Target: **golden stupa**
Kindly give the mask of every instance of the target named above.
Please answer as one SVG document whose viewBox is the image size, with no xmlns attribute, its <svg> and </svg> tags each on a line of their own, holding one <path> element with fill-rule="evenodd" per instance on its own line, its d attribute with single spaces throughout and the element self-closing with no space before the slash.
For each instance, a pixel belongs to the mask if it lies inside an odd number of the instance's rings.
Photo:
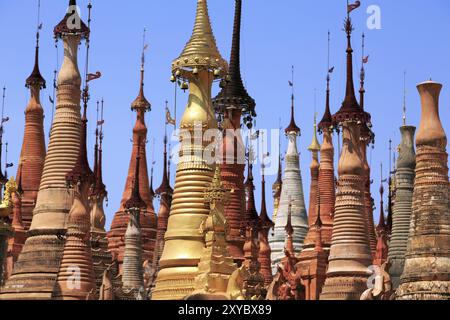
<svg viewBox="0 0 450 320">
<path fill-rule="evenodd" d="M 182 80 L 182 88 L 187 89 L 189 83 L 189 100 L 180 125 L 180 137 L 181 146 L 179 154 L 180 158 L 176 174 L 176 180 L 171 211 L 165 236 L 165 246 L 160 262 L 160 268 L 152 296 L 152 300 L 167 300 L 182 299 L 195 291 L 195 279 L 199 273 L 198 264 L 202 255 L 205 245 L 204 235 L 200 232 L 200 227 L 210 213 L 210 206 L 205 200 L 205 191 L 212 183 L 215 170 L 215 159 L 207 159 L 204 154 L 213 154 L 212 150 L 206 150 L 211 141 L 204 141 L 200 143 L 193 139 L 195 133 L 203 135 L 207 129 L 216 129 L 218 125 L 213 111 L 211 99 L 211 89 L 213 80 L 224 76 L 228 69 L 227 64 L 218 51 L 209 18 L 206 0 L 198 0 L 194 30 L 190 40 L 186 45 L 181 55 L 172 63 L 172 81 Z"/>
</svg>

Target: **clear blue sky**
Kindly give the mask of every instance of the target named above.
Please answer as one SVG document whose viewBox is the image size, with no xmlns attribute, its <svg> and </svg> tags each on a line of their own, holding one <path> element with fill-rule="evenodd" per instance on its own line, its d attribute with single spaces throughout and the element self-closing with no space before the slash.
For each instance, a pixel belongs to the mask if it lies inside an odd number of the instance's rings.
<svg viewBox="0 0 450 320">
<path fill-rule="evenodd" d="M 192 30 L 196 4 L 196 0 L 144 1 L 94 0 L 91 40 L 91 73 L 99 69 L 104 76 L 91 85 L 92 104 L 89 113 L 89 148 L 92 152 L 95 124 L 95 101 L 103 96 L 106 103 L 105 116 L 104 175 L 109 195 L 109 205 L 106 209 L 109 223 L 120 202 L 130 157 L 131 143 L 131 131 L 135 116 L 129 109 L 138 92 L 140 55 L 143 26 L 147 27 L 150 48 L 147 54 L 146 95 L 154 107 L 147 117 L 150 142 L 147 151 L 151 162 L 151 140 L 156 139 L 155 185 L 160 185 L 162 169 L 162 144 L 164 125 L 164 102 L 167 98 L 173 106 L 173 86 L 169 81 L 171 61 L 179 55 Z M 242 71 L 247 89 L 257 102 L 257 125 L 261 128 L 277 128 L 280 116 L 284 127 L 288 124 L 290 96 L 288 83 L 292 63 L 296 69 L 297 122 L 304 132 L 299 141 L 304 187 L 308 201 L 310 156 L 306 149 L 311 141 L 314 106 L 314 90 L 317 89 L 317 111 L 322 115 L 325 99 L 325 84 L 327 53 L 327 30 L 332 32 L 331 64 L 336 66 L 332 81 L 332 111 L 339 109 L 345 90 L 345 49 L 346 41 L 342 26 L 345 15 L 346 0 L 281 0 L 277 1 L 243 0 L 242 44 Z M 421 106 L 415 85 L 430 78 L 444 84 L 441 100 L 441 115 L 445 129 L 449 132 L 450 72 L 450 2 L 446 0 L 376 0 L 362 2 L 362 7 L 352 15 L 354 20 L 355 80 L 360 66 L 361 32 L 366 32 L 366 51 L 371 57 L 366 69 L 366 108 L 372 115 L 377 140 L 372 156 L 374 198 L 379 202 L 379 163 L 388 163 L 388 141 L 391 137 L 397 146 L 401 121 L 403 93 L 403 70 L 408 70 L 407 85 L 408 123 L 418 125 Z M 17 164 L 22 141 L 24 120 L 23 114 L 29 95 L 23 84 L 33 68 L 37 0 L 0 0 L 0 86 L 7 85 L 6 115 L 12 119 L 6 125 L 4 139 L 10 143 L 9 160 Z M 49 131 L 51 107 L 47 97 L 52 93 L 52 82 L 56 59 L 52 29 L 64 15 L 68 0 L 42 0 L 41 16 L 44 26 L 41 36 L 41 71 L 48 85 L 42 96 L 46 117 L 44 130 Z M 219 49 L 226 59 L 229 55 L 234 7 L 234 1 L 210 0 L 209 5 L 211 19 Z M 381 8 L 382 30 L 370 30 L 366 27 L 367 7 L 374 4 Z M 180 94 L 178 108 L 180 117 L 188 94 Z M 87 0 L 79 0 L 85 21 Z M 80 69 L 84 64 L 84 45 L 80 52 Z M 256 195 L 259 205 L 260 189 L 258 175 Z M 269 187 L 267 195 L 272 209 L 272 199 Z M 275 177 L 267 177 L 270 186 Z M 16 166 L 9 172 L 15 175 Z M 283 137 L 283 149 L 287 140 Z"/>
</svg>

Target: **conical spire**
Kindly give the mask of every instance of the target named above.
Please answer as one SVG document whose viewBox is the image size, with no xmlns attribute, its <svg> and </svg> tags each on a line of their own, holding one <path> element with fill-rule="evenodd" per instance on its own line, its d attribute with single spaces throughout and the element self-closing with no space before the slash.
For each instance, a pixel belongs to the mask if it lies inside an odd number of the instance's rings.
<svg viewBox="0 0 450 320">
<path fill-rule="evenodd" d="M 196 68 L 216 69 L 224 73 L 226 73 L 228 67 L 226 62 L 222 57 L 217 47 L 215 38 L 213 34 L 209 17 L 208 12 L 207 0 L 197 0 L 197 9 L 194 27 L 192 35 L 181 54 L 172 64 L 173 70 L 180 70 L 186 68 Z"/>
<path fill-rule="evenodd" d="M 240 67 L 240 44 L 241 22 L 242 0 L 235 0 L 235 12 L 232 45 L 230 57 L 229 74 L 228 81 L 214 100 L 213 103 L 219 107 L 219 111 L 222 112 L 226 109 L 239 109 L 254 116 L 255 102 L 253 98 L 249 96 L 249 95 L 243 84 Z"/>
<path fill-rule="evenodd" d="M 318 125 L 319 130 L 322 131 L 326 128 L 330 128 L 333 124 L 332 115 L 331 116 L 330 105 L 330 75 L 328 72 L 327 79 L 326 99 L 326 102 L 325 111 L 323 116 L 322 119 Z"/>
<path fill-rule="evenodd" d="M 326 99 L 326 104 L 324 114 L 321 121 L 319 122 L 318 127 L 321 132 L 325 129 L 326 129 L 330 128 L 333 124 L 332 115 L 331 116 L 330 105 L 330 84 L 331 74 L 334 70 L 334 67 L 330 69 L 330 32 L 328 32 L 328 55 L 327 74 L 327 78 Z"/>
<path fill-rule="evenodd" d="M 323 225 L 320 213 L 320 193 L 317 193 L 317 203 L 316 207 L 317 217 L 315 222 L 314 225 L 316 228 L 320 229 Z"/>
<path fill-rule="evenodd" d="M 333 117 L 333 123 L 340 123 L 349 120 L 359 121 L 366 122 L 366 116 L 359 104 L 356 98 L 355 93 L 353 77 L 353 50 L 351 46 L 351 34 L 354 29 L 350 17 L 347 17 L 344 24 L 344 28 L 347 35 L 347 68 L 346 87 L 346 91 L 345 98 L 340 109 Z"/>
<path fill-rule="evenodd" d="M 266 226 L 271 227 L 274 225 L 273 221 L 270 219 L 267 212 L 266 201 L 265 175 L 263 171 L 262 177 L 261 184 L 262 199 L 261 197 L 261 207 L 260 214 L 259 218 L 262 226 Z"/>
<path fill-rule="evenodd" d="M 31 74 L 26 80 L 26 87 L 29 88 L 33 86 L 37 86 L 41 89 L 46 87 L 46 82 L 44 78 L 42 76 L 39 67 L 39 39 L 40 35 L 39 31 L 41 27 L 39 24 L 38 29 L 36 35 L 36 40 L 35 59 L 34 66 L 33 70 Z"/>
<path fill-rule="evenodd" d="M 259 218 L 256 210 L 254 193 L 255 187 L 253 181 L 254 181 L 253 174 L 253 165 L 250 159 L 248 161 L 248 172 L 247 179 L 245 183 L 245 187 L 247 195 L 245 221 L 248 226 L 249 224 L 253 225 L 253 223 L 257 222 Z"/>
<path fill-rule="evenodd" d="M 314 152 L 319 152 L 321 148 L 321 146 L 318 140 L 317 135 L 317 116 L 315 113 L 314 117 L 313 132 L 313 136 L 311 145 L 308 148 L 309 151 Z"/>
<path fill-rule="evenodd" d="M 164 193 L 170 192 L 174 192 L 173 191 L 170 185 L 170 179 L 168 171 L 168 167 L 167 146 L 167 133 L 164 137 L 164 148 L 163 157 L 164 161 L 163 170 L 163 175 L 161 185 L 155 190 L 156 194 L 160 195 Z"/>
<path fill-rule="evenodd" d="M 143 110 L 144 112 L 152 110 L 151 109 L 151 104 L 146 98 L 144 94 L 144 86 L 145 64 L 145 51 L 148 47 L 146 43 L 145 44 L 146 29 L 144 29 L 143 36 L 143 45 L 141 58 L 140 77 L 140 86 L 139 93 L 137 97 L 133 102 L 131 105 L 131 109 L 134 111 Z"/>
<path fill-rule="evenodd" d="M 295 120 L 295 106 L 294 87 L 294 66 L 292 66 L 292 81 L 289 83 L 292 88 L 291 101 L 291 119 L 289 125 L 285 130 L 286 134 L 294 133 L 298 135 L 300 135 L 301 131 L 299 127 L 296 125 Z"/>
<path fill-rule="evenodd" d="M 149 187 L 150 197 L 152 199 L 154 199 L 155 195 L 155 192 L 153 186 L 154 173 L 154 169 L 153 167 L 151 168 L 150 183 Z"/>
<path fill-rule="evenodd" d="M 61 38 L 67 35 L 78 35 L 85 39 L 89 39 L 90 29 L 86 25 L 80 18 L 76 9 L 76 0 L 70 0 L 67 12 L 64 18 L 59 24 L 55 26 L 54 31 L 55 38 Z M 79 22 L 74 20 L 73 15 L 76 15 Z M 70 21 L 69 18 L 73 18 Z"/>
<path fill-rule="evenodd" d="M 285 227 L 286 234 L 287 233 L 291 237 L 294 231 L 292 224 L 292 202 L 289 203 L 288 212 L 287 223 Z"/>
<path fill-rule="evenodd" d="M 136 157 L 136 166 L 135 170 L 133 186 L 131 195 L 124 205 L 125 209 L 140 208 L 140 209 L 145 207 L 146 205 L 142 198 L 141 198 L 139 190 L 139 181 L 140 159 L 140 140 L 139 138 L 138 145 L 138 151 Z"/>
<path fill-rule="evenodd" d="M 289 203 L 288 212 L 287 223 L 285 227 L 286 235 L 287 233 L 285 244 L 285 252 L 288 252 L 292 257 L 295 253 L 295 251 L 293 243 L 293 236 L 294 230 L 292 224 L 292 217 L 291 219 L 292 213 L 292 204 L 291 202 Z"/>
</svg>

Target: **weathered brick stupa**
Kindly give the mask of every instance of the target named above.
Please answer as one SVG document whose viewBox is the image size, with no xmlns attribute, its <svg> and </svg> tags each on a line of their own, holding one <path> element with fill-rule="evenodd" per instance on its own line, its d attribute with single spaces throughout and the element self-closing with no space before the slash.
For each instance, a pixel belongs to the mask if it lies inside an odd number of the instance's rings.
<svg viewBox="0 0 450 320">
<path fill-rule="evenodd" d="M 364 89 L 366 71 L 365 70 L 364 65 L 367 61 L 367 57 L 364 56 L 365 40 L 365 36 L 363 33 L 362 38 L 362 65 L 360 73 L 360 87 L 359 91 L 360 95 L 360 101 L 359 103 L 361 108 L 365 114 L 365 120 L 361 122 L 360 146 L 365 178 L 364 183 L 364 202 L 367 226 L 372 256 L 375 257 L 375 254 L 377 242 L 377 237 L 375 231 L 373 213 L 374 201 L 371 195 L 371 170 L 368 162 L 367 151 L 368 145 L 374 142 L 374 133 L 370 130 L 371 124 L 370 125 L 371 115 L 364 111 L 365 107 L 365 87 Z"/>
<path fill-rule="evenodd" d="M 393 223 L 388 254 L 391 266 L 389 272 L 394 290 L 398 288 L 400 281 L 400 277 L 403 271 L 411 220 L 412 204 L 414 185 L 416 158 L 414 144 L 415 126 L 406 126 L 406 120 L 400 128 L 401 136 L 401 141 L 398 150 L 399 154 L 396 165 L 396 200 L 393 209 Z"/>
<path fill-rule="evenodd" d="M 316 209 L 317 205 L 318 187 L 319 163 L 319 152 L 321 148 L 320 144 L 317 137 L 317 125 L 316 116 L 314 116 L 313 135 L 312 142 L 308 148 L 311 153 L 312 158 L 310 166 L 310 171 L 311 181 L 310 185 L 309 208 L 309 212 L 308 221 L 309 227 L 313 226 L 317 218 L 317 211 Z M 307 236 L 305 240 L 309 237 Z"/>
<path fill-rule="evenodd" d="M 359 123 L 367 122 L 367 116 L 356 101 L 353 79 L 353 64 L 351 42 L 351 33 L 353 28 L 349 14 L 345 22 L 345 30 L 347 34 L 347 72 L 346 95 L 341 108 L 333 117 L 333 122 L 342 126 L 343 137 L 343 146 L 338 170 L 339 178 L 336 200 L 332 239 L 327 276 L 320 298 L 322 300 L 359 300 L 360 296 L 367 288 L 367 280 L 370 275 L 368 268 L 372 263 L 372 258 L 369 243 L 366 216 L 364 208 L 364 183 L 365 179 L 360 144 L 360 128 Z"/>
<path fill-rule="evenodd" d="M 138 139 L 138 152 L 136 153 L 135 170 L 132 183 L 133 183 L 132 192 L 128 200 L 124 203 L 125 213 L 129 215 L 128 223 L 124 238 L 125 243 L 122 274 L 122 286 L 123 298 L 127 300 L 147 300 L 148 295 L 145 291 L 144 286 L 142 255 L 143 251 L 142 244 L 142 234 L 140 222 L 141 212 L 146 210 L 146 204 L 140 195 L 139 179 L 140 171 L 140 147 L 141 149 L 140 139 Z"/>
<path fill-rule="evenodd" d="M 79 156 L 74 168 L 66 175 L 67 186 L 74 190 L 74 197 L 72 206 L 69 213 L 68 224 L 63 253 L 57 277 L 57 281 L 53 294 L 53 298 L 59 300 L 81 300 L 94 299 L 96 291 L 96 287 L 90 240 L 90 232 L 91 228 L 90 219 L 91 208 L 89 202 L 89 196 L 90 190 L 94 182 L 94 176 L 89 166 L 87 158 L 86 137 L 87 139 L 87 122 L 86 113 L 88 97 L 87 87 L 83 93 L 84 107 L 80 142 Z"/>
<path fill-rule="evenodd" d="M 421 120 L 416 139 L 417 154 L 416 158 L 415 181 L 413 197 L 410 231 L 405 259 L 405 264 L 399 288 L 396 293 L 398 300 L 450 300 L 450 204 L 449 200 L 448 157 L 446 150 L 447 138 L 439 116 L 439 95 L 443 85 L 430 80 L 417 86 L 421 97 L 422 111 Z"/>
<path fill-rule="evenodd" d="M 291 101 L 292 99 L 291 110 L 291 120 L 289 125 L 285 130 L 287 136 L 289 140 L 288 148 L 285 159 L 286 163 L 279 208 L 275 222 L 274 235 L 270 238 L 270 242 L 272 250 L 272 269 L 274 274 L 276 271 L 276 266 L 284 256 L 285 228 L 287 219 L 289 203 L 292 201 L 292 225 L 295 231 L 293 238 L 294 248 L 296 252 L 300 252 L 303 246 L 303 242 L 308 230 L 308 223 L 303 190 L 299 159 L 299 155 L 297 145 L 297 139 L 300 135 L 300 128 L 295 124 L 294 109 L 294 95 L 292 92 Z"/>
<path fill-rule="evenodd" d="M 82 38 L 89 38 L 89 29 L 81 20 L 79 25 L 73 25 L 68 22 L 70 17 L 79 19 L 75 10 L 76 0 L 70 0 L 68 13 L 54 29 L 55 37 L 62 40 L 64 44 L 64 60 L 58 78 L 58 88 L 56 110 L 38 196 L 29 233 L 23 249 L 16 263 L 11 277 L 2 289 L 0 299 L 49 299 L 53 291 L 59 266 L 61 261 L 64 243 L 62 236 L 66 233 L 68 215 L 73 203 L 73 190 L 66 187 L 66 174 L 73 169 L 79 154 L 81 120 L 80 113 L 81 79 L 77 63 L 78 46 Z"/>
<path fill-rule="evenodd" d="M 331 244 L 333 221 L 335 210 L 335 191 L 336 187 L 334 167 L 334 162 L 333 129 L 333 123 L 330 108 L 330 68 L 328 68 L 326 98 L 326 104 L 324 114 L 318 125 L 319 133 L 322 133 L 323 137 L 320 153 L 320 163 L 318 181 L 318 192 L 320 195 L 320 215 L 322 224 L 321 229 L 321 234 L 323 246 L 328 255 Z"/>
<path fill-rule="evenodd" d="M 168 221 L 170 213 L 170 209 L 172 201 L 173 194 L 173 190 L 170 184 L 170 178 L 168 169 L 167 146 L 167 134 L 165 134 L 164 141 L 164 163 L 163 176 L 161 184 L 157 190 L 156 188 L 156 194 L 160 199 L 160 207 L 158 212 L 157 225 L 157 235 L 155 251 L 154 258 L 154 267 L 159 271 L 159 261 L 162 255 L 164 247 L 164 237 L 167 230 Z"/>
<path fill-rule="evenodd" d="M 112 255 L 108 248 L 108 241 L 105 226 L 106 218 L 103 205 L 107 194 L 106 187 L 103 182 L 102 165 L 103 143 L 103 117 L 97 122 L 95 152 L 94 155 L 94 184 L 89 195 L 89 199 L 91 208 L 90 217 L 91 226 L 90 234 L 91 248 L 97 289 L 100 289 L 104 272 L 112 262 Z"/>
<path fill-rule="evenodd" d="M 270 230 L 274 227 L 274 223 L 269 217 L 267 212 L 266 201 L 266 183 L 265 179 L 264 166 L 263 168 L 261 184 L 261 191 L 262 195 L 261 202 L 261 208 L 259 218 L 259 256 L 258 260 L 260 264 L 260 272 L 263 276 L 265 281 L 266 286 L 270 285 L 273 279 L 272 275 L 271 256 L 271 250 L 268 238 Z"/>
<path fill-rule="evenodd" d="M 318 141 L 316 132 L 317 130 L 316 119 L 314 119 L 314 126 L 313 141 L 308 149 L 312 154 L 312 161 L 310 166 L 311 172 L 311 185 L 310 196 L 309 219 L 309 229 L 305 239 L 303 248 L 298 258 L 298 262 L 296 267 L 299 271 L 299 276 L 302 280 L 305 287 L 306 300 L 318 300 L 322 286 L 325 280 L 327 263 L 328 252 L 324 252 L 323 247 L 321 232 L 322 223 L 319 217 L 320 211 L 320 196 L 318 188 L 319 162 L 317 157 L 321 147 Z"/>
<path fill-rule="evenodd" d="M 209 129 L 217 129 L 217 123 L 212 106 L 211 97 L 211 90 L 213 79 L 225 76 L 228 66 L 218 51 L 209 18 L 206 0 L 198 0 L 195 24 L 192 36 L 179 58 L 174 61 L 172 67 L 173 79 L 181 78 L 185 88 L 189 86 L 190 92 L 189 101 L 180 124 L 181 134 L 181 141 L 180 158 L 177 168 L 175 188 L 167 230 L 165 236 L 165 243 L 155 287 L 152 296 L 153 300 L 172 299 L 181 299 L 195 291 L 195 278 L 198 274 L 198 264 L 205 245 L 204 238 L 198 231 L 201 224 L 209 214 L 210 208 L 204 200 L 204 192 L 211 183 L 214 175 L 215 162 L 202 155 L 210 154 L 211 150 L 205 150 L 210 141 L 199 143 L 192 140 L 195 131 L 203 136 L 204 132 Z"/>
<path fill-rule="evenodd" d="M 223 161 L 221 165 L 222 180 L 226 188 L 234 191 L 230 196 L 230 200 L 225 209 L 225 213 L 229 226 L 229 230 L 227 234 L 228 249 L 236 262 L 241 265 L 243 259 L 243 247 L 245 239 L 240 228 L 240 224 L 245 212 L 244 193 L 245 148 L 243 142 L 241 134 L 241 119 L 243 116 L 244 122 L 247 126 L 251 127 L 253 117 L 256 116 L 255 109 L 255 101 L 249 95 L 243 84 L 240 68 L 240 44 L 241 22 L 242 0 L 235 0 L 235 12 L 231 54 L 227 81 L 222 82 L 222 90 L 213 100 L 213 105 L 218 113 L 223 117 L 222 130 L 223 128 Z"/>
<path fill-rule="evenodd" d="M 17 190 L 11 194 L 12 206 L 12 221 L 11 225 L 13 232 L 13 236 L 8 239 L 7 254 L 5 268 L 5 272 L 4 279 L 7 279 L 11 276 L 14 264 L 16 262 L 19 255 L 22 249 L 26 239 L 26 231 L 23 224 L 22 219 L 22 200 L 23 190 L 21 184 L 21 170 L 19 167 L 18 177 Z"/>
<path fill-rule="evenodd" d="M 37 196 L 44 166 L 46 152 L 45 148 L 44 127 L 43 123 L 44 115 L 40 100 L 40 91 L 46 87 L 46 83 L 40 72 L 39 65 L 39 29 L 36 35 L 36 43 L 35 62 L 33 70 L 31 74 L 26 80 L 26 87 L 30 89 L 31 97 L 25 111 L 25 125 L 23 141 L 18 168 L 17 176 L 19 176 L 19 170 L 21 170 L 23 195 L 21 201 L 21 212 L 23 225 L 27 231 L 30 227 L 33 214 L 33 210 L 36 204 Z"/>
<path fill-rule="evenodd" d="M 138 96 L 131 105 L 131 109 L 137 113 L 136 122 L 133 129 L 133 142 L 132 151 L 127 178 L 120 206 L 113 219 L 109 233 L 108 231 L 109 248 L 112 253 L 116 255 L 121 269 L 122 265 L 125 245 L 124 240 L 124 236 L 128 225 L 129 215 L 125 213 L 124 203 L 131 197 L 133 185 L 133 177 L 135 170 L 137 153 L 139 148 L 141 162 L 139 188 L 140 195 L 146 204 L 146 210 L 141 210 L 140 215 L 140 222 L 142 230 L 142 240 L 143 250 L 142 259 L 152 261 L 155 248 L 157 220 L 153 205 L 153 196 L 150 191 L 147 164 L 146 148 L 147 138 L 147 129 L 145 121 L 145 113 L 151 110 L 151 105 L 146 98 L 144 94 L 144 75 L 145 51 L 146 47 L 145 42 L 145 31 L 144 34 L 144 46 L 142 54 L 140 89 Z M 139 140 L 142 145 L 137 145 Z"/>
</svg>

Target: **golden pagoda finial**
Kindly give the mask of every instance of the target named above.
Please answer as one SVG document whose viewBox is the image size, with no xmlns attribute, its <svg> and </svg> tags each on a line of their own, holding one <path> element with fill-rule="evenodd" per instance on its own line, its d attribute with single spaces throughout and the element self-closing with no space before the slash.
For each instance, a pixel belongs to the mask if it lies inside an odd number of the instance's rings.
<svg viewBox="0 0 450 320">
<path fill-rule="evenodd" d="M 221 55 L 217 47 L 215 38 L 213 34 L 208 11 L 207 0 L 197 0 L 197 9 L 195 23 L 192 35 L 180 56 L 172 63 L 172 70 L 176 76 L 180 76 L 181 72 L 187 69 L 195 74 L 201 69 L 213 70 L 216 77 L 225 76 L 228 70 L 228 65 Z"/>
<path fill-rule="evenodd" d="M 313 135 L 312 142 L 310 146 L 308 148 L 309 151 L 314 152 L 319 152 L 321 148 L 321 146 L 318 140 L 317 135 L 317 113 L 314 114 Z"/>
</svg>

